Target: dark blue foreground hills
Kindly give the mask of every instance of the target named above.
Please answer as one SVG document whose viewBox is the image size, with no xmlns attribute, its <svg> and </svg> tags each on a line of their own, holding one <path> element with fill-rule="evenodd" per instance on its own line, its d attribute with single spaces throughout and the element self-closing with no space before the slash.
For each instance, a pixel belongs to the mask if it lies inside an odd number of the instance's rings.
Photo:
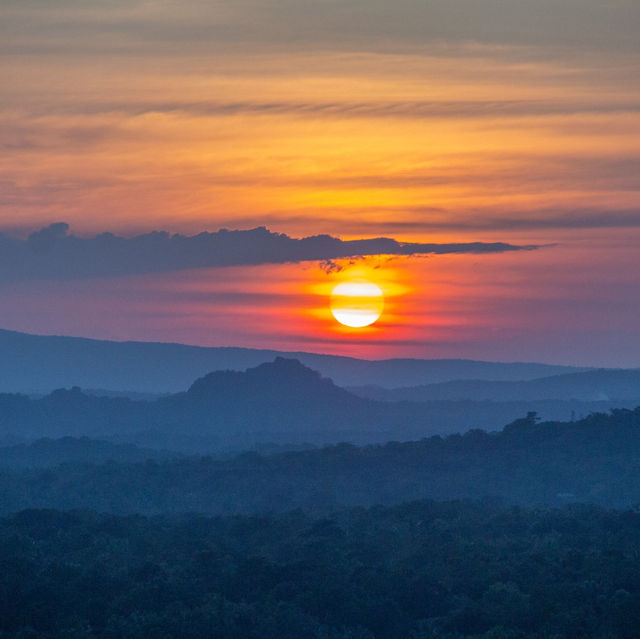
<svg viewBox="0 0 640 639">
<path fill-rule="evenodd" d="M 348 444 L 266 455 L 250 452 L 219 458 L 203 455 L 169 457 L 149 453 L 146 461 L 139 461 L 143 452 L 99 444 L 66 440 L 57 443 L 58 460 L 66 462 L 56 466 L 52 443 L 0 450 L 0 514 L 33 507 L 90 508 L 105 512 L 146 514 L 195 512 L 220 514 L 281 512 L 302 507 L 316 513 L 327 513 L 344 506 L 392 505 L 415 499 L 490 499 L 511 504 L 539 506 L 560 506 L 575 502 L 588 502 L 615 508 L 639 508 L 640 500 L 640 409 L 593 415 L 577 422 L 538 422 L 534 414 L 516 420 L 497 433 L 473 430 L 463 435 L 436 436 L 410 442 L 359 447 Z M 49 465 L 45 469 L 43 455 L 37 452 L 43 448 L 48 451 Z M 83 462 L 77 452 L 84 447 L 86 458 Z"/>
</svg>

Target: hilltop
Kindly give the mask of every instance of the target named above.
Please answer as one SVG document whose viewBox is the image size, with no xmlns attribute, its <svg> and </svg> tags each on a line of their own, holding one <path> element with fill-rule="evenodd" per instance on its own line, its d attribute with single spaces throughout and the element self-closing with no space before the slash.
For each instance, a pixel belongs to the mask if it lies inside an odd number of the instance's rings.
<svg viewBox="0 0 640 639">
<path fill-rule="evenodd" d="M 322 354 L 229 347 L 205 347 L 153 342 L 119 342 L 72 337 L 34 335 L 0 329 L 0 355 L 3 364 L 0 370 L 0 392 L 45 393 L 57 388 L 74 386 L 145 393 L 173 393 L 185 390 L 197 378 L 217 370 L 243 370 L 270 361 L 279 356 L 296 359 L 342 386 L 378 385 L 384 387 L 410 386 L 462 379 L 521 380 L 584 370 L 580 368 L 532 363 L 505 363 L 455 359 L 402 359 L 368 360 Z"/>
</svg>

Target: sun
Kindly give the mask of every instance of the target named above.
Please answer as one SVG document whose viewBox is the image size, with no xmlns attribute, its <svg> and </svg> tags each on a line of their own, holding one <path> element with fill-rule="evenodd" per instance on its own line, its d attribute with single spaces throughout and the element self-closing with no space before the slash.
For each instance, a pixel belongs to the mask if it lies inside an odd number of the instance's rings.
<svg viewBox="0 0 640 639">
<path fill-rule="evenodd" d="M 338 284 L 334 287 L 331 295 L 330 308 L 334 317 L 339 323 L 349 327 L 358 328 L 369 326 L 378 320 L 382 314 L 384 306 L 384 297 L 381 288 L 368 280 L 356 279 Z"/>
</svg>

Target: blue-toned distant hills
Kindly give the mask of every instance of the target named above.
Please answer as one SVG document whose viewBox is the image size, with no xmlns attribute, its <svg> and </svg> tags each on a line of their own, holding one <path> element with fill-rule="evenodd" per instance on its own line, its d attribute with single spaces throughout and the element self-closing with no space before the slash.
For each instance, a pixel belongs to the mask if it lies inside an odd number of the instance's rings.
<svg viewBox="0 0 640 639">
<path fill-rule="evenodd" d="M 424 401 L 385 401 L 359 396 L 339 386 L 297 360 L 278 357 L 274 360 L 243 371 L 215 371 L 198 378 L 186 391 L 141 399 L 136 395 L 112 394 L 98 395 L 99 391 L 84 392 L 78 387 L 59 389 L 40 397 L 8 393 L 0 394 L 0 442 L 30 441 L 43 437 L 89 437 L 136 444 L 150 448 L 187 452 L 222 453 L 275 446 L 314 446 L 342 442 L 362 444 L 413 440 L 432 435 L 466 431 L 475 428 L 493 430 L 533 410 L 546 419 L 567 419 L 614 408 L 633 408 L 640 404 L 640 392 L 611 400 L 558 398 L 513 398 L 508 401 L 491 401 L 471 395 L 454 399 L 431 399 Z M 592 380 L 594 372 L 579 373 Z M 523 384 L 539 384 L 538 379 Z"/>
<path fill-rule="evenodd" d="M 438 419 L 438 425 L 423 414 L 422 406 L 409 403 L 394 404 L 361 398 L 335 385 L 332 381 L 293 359 L 276 358 L 273 362 L 261 364 L 242 372 L 226 370 L 209 373 L 195 381 L 187 391 L 159 397 L 151 401 L 137 400 L 124 396 L 101 396 L 85 393 L 78 387 L 56 390 L 42 397 L 32 397 L 22 394 L 0 394 L 0 435 L 9 441 L 42 437 L 87 436 L 193 452 L 216 452 L 261 447 L 265 444 L 322 444 L 343 441 L 369 442 L 413 438 L 438 432 L 442 422 L 455 420 Z"/>
<path fill-rule="evenodd" d="M 548 376 L 531 380 L 511 381 L 487 380 L 458 380 L 417 386 L 389 389 L 378 386 L 351 387 L 349 390 L 360 396 L 383 401 L 412 401 L 417 402 L 440 401 L 452 401 L 468 399 L 498 402 L 558 400 L 603 401 L 634 399 L 640 398 L 640 369 L 601 369 L 575 373 Z"/>
<path fill-rule="evenodd" d="M 338 505 L 372 505 L 427 497 L 448 498 L 499 496 L 517 502 L 554 505 L 582 499 L 624 507 L 638 503 L 640 484 L 638 469 L 640 395 L 634 395 L 639 371 L 591 371 L 523 382 L 512 388 L 509 402 L 485 399 L 504 384 L 482 386 L 485 398 L 431 399 L 424 401 L 384 401 L 360 397 L 294 359 L 279 358 L 242 371 L 214 371 L 196 379 L 186 391 L 155 397 L 112 393 L 104 396 L 72 387 L 37 397 L 3 392 L 0 398 L 0 513 L 27 507 L 97 507 L 104 510 L 154 512 L 192 510 L 207 512 L 259 512 L 304 506 L 330 509 Z M 608 389 L 617 380 L 626 400 L 530 399 L 537 392 Z M 477 382 L 451 385 L 459 392 L 479 392 Z M 341 442 L 380 445 L 359 448 Z M 297 451 L 267 456 L 255 453 Z"/>
<path fill-rule="evenodd" d="M 86 437 L 72 437 L 66 436 L 57 439 L 47 438 L 41 438 L 29 443 L 20 443 L 0 447 L 0 469 L 9 470 L 28 468 L 32 469 L 57 466 L 61 464 L 96 464 L 108 462 L 131 463 L 138 463 L 153 459 L 157 460 L 174 459 L 178 457 L 176 453 L 152 449 L 147 449 L 124 443 L 120 444 Z"/>
<path fill-rule="evenodd" d="M 362 444 L 412 440 L 435 434 L 463 432 L 476 428 L 494 430 L 534 410 L 544 420 L 570 420 L 616 408 L 632 409 L 640 404 L 640 370 L 589 370 L 541 364 L 440 360 L 397 359 L 376 361 L 305 353 L 283 356 L 275 351 L 235 348 L 204 348 L 174 344 L 101 341 L 66 337 L 38 336 L 0 330 L 0 444 L 33 441 L 43 437 L 88 437 L 142 446 L 150 449 L 215 454 L 288 446 L 301 447 L 346 442 Z"/>
<path fill-rule="evenodd" d="M 148 393 L 178 392 L 187 389 L 195 379 L 216 370 L 243 370 L 270 361 L 279 356 L 296 359 L 342 386 L 359 386 L 374 385 L 390 388 L 414 386 L 462 379 L 515 381 L 586 370 L 582 368 L 532 363 L 502 363 L 454 359 L 391 359 L 374 361 L 320 354 L 226 347 L 204 347 L 152 342 L 115 342 L 72 337 L 34 335 L 0 329 L 0 392 L 44 393 L 57 388 L 77 386 L 91 388 Z"/>
</svg>

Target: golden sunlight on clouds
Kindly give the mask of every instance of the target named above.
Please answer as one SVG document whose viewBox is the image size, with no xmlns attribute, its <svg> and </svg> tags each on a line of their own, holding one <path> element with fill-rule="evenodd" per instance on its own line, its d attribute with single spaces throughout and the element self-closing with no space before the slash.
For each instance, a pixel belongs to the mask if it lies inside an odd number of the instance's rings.
<svg viewBox="0 0 640 639">
<path fill-rule="evenodd" d="M 587 93 L 597 71 L 548 61 L 522 62 L 491 58 L 481 49 L 463 57 L 307 54 L 299 60 L 273 54 L 257 61 L 237 55 L 187 72 L 184 60 L 168 60 L 166 69 L 136 59 L 128 70 L 106 58 L 99 70 L 83 62 L 66 67 L 62 60 L 17 60 L 5 109 L 0 115 L 13 151 L 0 164 L 7 186 L 2 210 L 43 224 L 62 217 L 80 231 L 112 229 L 123 231 L 148 228 L 150 216 L 155 227 L 183 230 L 267 223 L 276 229 L 300 234 L 318 232 L 392 232 L 378 223 L 392 216 L 413 236 L 453 231 L 460 234 L 472 211 L 492 207 L 497 222 L 525 210 L 591 206 L 630 207 L 636 202 L 635 159 L 640 140 L 640 121 L 624 109 L 636 94 L 601 74 L 598 81 L 613 84 L 604 102 L 602 93 Z"/>
<path fill-rule="evenodd" d="M 71 284 L 57 283 L 66 307 L 44 306 L 53 331 L 82 334 L 89 325 L 94 335 L 314 350 L 367 355 L 391 354 L 504 356 L 556 359 L 558 351 L 540 352 L 540 326 L 556 327 L 548 339 L 561 349 L 571 341 L 570 308 L 584 319 L 583 343 L 599 344 L 598 326 L 609 321 L 580 281 L 598 280 L 602 297 L 620 285 L 620 301 L 638 298 L 632 282 L 619 283 L 620 273 L 632 271 L 636 229 L 640 226 L 640 89 L 637 3 L 584 0 L 479 3 L 474 0 L 431 2 L 264 0 L 255 3 L 182 1 L 8 1 L 0 26 L 0 50 L 11 62 L 0 68 L 4 96 L 0 109 L 0 211 L 4 229 L 21 234 L 64 220 L 78 236 L 111 231 L 125 235 L 160 230 L 192 235 L 208 229 L 265 227 L 297 237 L 324 233 L 345 239 L 388 236 L 411 242 L 497 242 L 554 245 L 553 249 L 500 255 L 379 258 L 348 262 L 214 269 L 98 283 L 105 296 L 80 309 L 71 316 L 64 310 L 83 303 L 72 296 Z M 385 313 L 371 325 L 357 330 L 336 323 L 328 307 L 332 288 L 350 278 L 365 278 L 382 288 Z M 3 292 L 1 325 L 37 329 L 43 312 L 24 290 L 20 301 Z M 518 351 L 520 340 L 532 346 L 530 354 Z M 590 271 L 596 253 L 604 266 Z M 622 313 L 636 324 L 636 310 Z M 620 334 L 637 335 L 626 323 Z"/>
</svg>

